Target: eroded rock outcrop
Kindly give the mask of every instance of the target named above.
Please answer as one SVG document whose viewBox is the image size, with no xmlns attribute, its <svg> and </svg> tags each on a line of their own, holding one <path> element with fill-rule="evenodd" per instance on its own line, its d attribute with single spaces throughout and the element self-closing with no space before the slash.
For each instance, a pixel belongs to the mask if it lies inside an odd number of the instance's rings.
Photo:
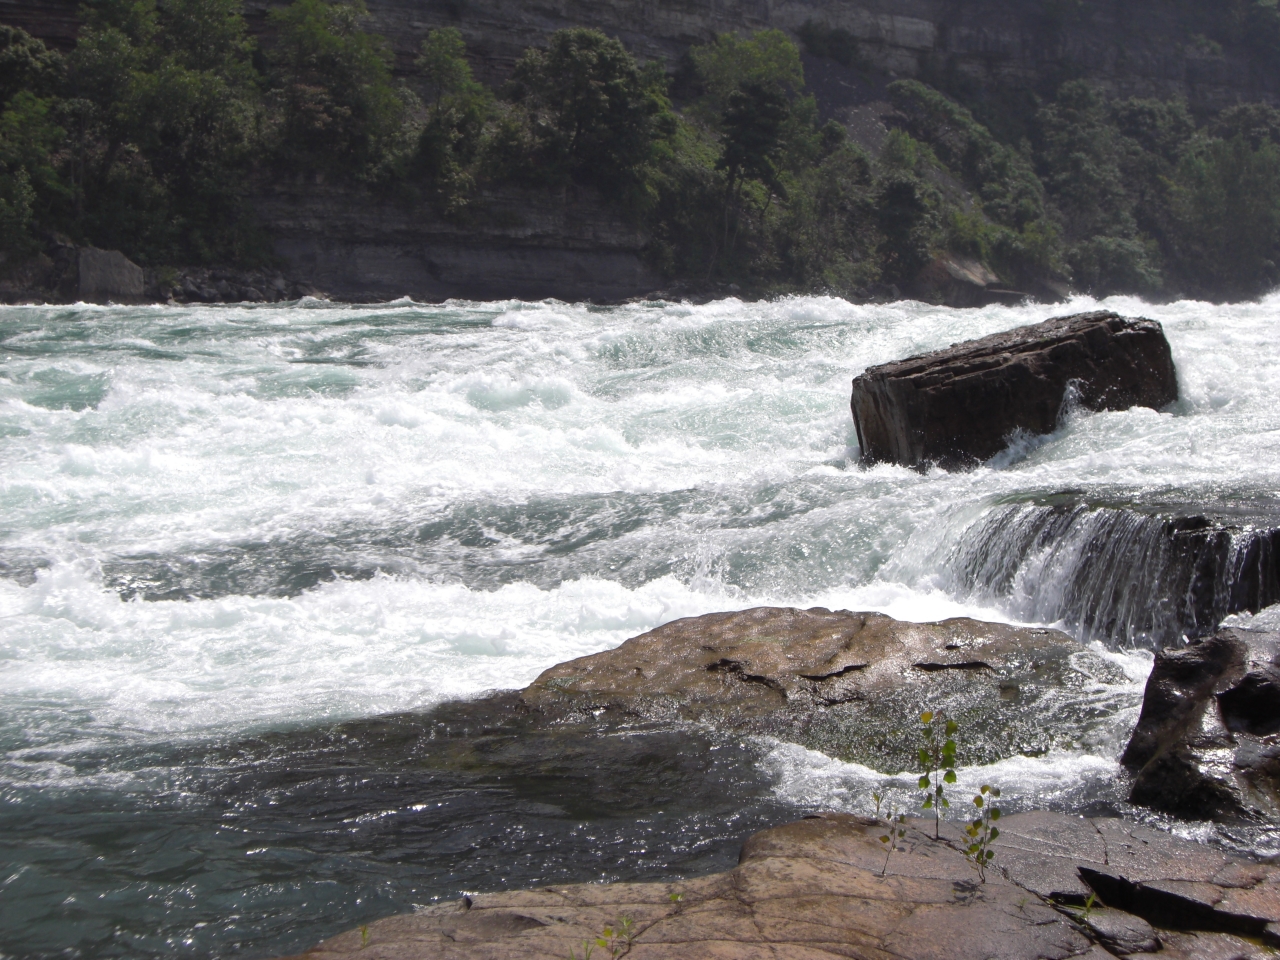
<svg viewBox="0 0 1280 960">
<path fill-rule="evenodd" d="M 380 921 L 326 941 L 304 955 L 315 960 L 411 960 L 565 958 L 626 917 L 632 923 L 618 950 L 633 960 L 703 957 L 787 959 L 856 958 L 1023 960 L 1146 954 L 1167 958 L 1229 957 L 1241 960 L 1274 955 L 1263 943 L 1275 941 L 1274 921 L 1280 917 L 1280 871 L 1121 822 L 1038 813 L 1006 818 L 999 848 L 1000 870 L 992 869 L 983 884 L 957 847 L 954 826 L 940 842 L 914 826 L 886 863 L 882 822 L 841 813 L 814 817 L 754 834 L 743 846 L 739 866 L 727 872 L 671 883 L 576 885 L 521 892 L 479 895 Z M 1109 891 L 1134 890 L 1081 917 L 1060 904 L 1081 901 L 1094 883 Z"/>
<path fill-rule="evenodd" d="M 1037 754 L 1066 733 L 1072 718 L 1058 715 L 1053 732 L 1045 726 L 1042 701 L 1065 688 L 1123 680 L 1115 666 L 1057 630 L 1020 628 L 957 618 L 938 623 L 907 623 L 876 613 L 765 607 L 677 620 L 601 653 L 560 664 L 546 671 L 520 695 L 524 704 L 552 720 L 617 721 L 705 721 L 723 729 L 771 735 L 886 771 L 912 769 L 917 745 L 918 714 L 927 709 L 943 709 L 966 727 L 966 763 L 989 762 L 1016 754 Z"/>
<path fill-rule="evenodd" d="M 1136 774 L 1130 800 L 1183 817 L 1234 820 L 1276 819 L 1280 811 L 1280 632 L 1232 627 L 1180 647 L 1160 651 L 1146 687 L 1141 715 L 1121 761 Z"/>
<path fill-rule="evenodd" d="M 1177 382 L 1170 349 L 1158 322 L 1101 311 L 1050 320 L 956 345 L 944 350 L 870 368 L 853 381 L 851 407 L 864 459 L 920 467 L 934 462 L 945 467 L 968 466 L 987 460 L 1005 448 L 1017 434 L 1044 435 L 1056 428 L 1068 397 L 1090 410 L 1122 410 L 1133 406 L 1162 407 L 1178 399 Z"/>
</svg>

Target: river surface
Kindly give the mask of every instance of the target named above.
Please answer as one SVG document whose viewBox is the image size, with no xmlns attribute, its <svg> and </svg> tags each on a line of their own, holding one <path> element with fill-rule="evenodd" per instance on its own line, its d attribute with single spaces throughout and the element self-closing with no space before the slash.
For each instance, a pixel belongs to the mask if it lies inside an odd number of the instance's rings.
<svg viewBox="0 0 1280 960">
<path fill-rule="evenodd" d="M 1154 642 L 1132 624 L 1090 633 L 1054 592 L 1075 556 L 1020 556 L 997 588 L 956 571 L 991 546 L 976 533 L 993 510 L 1068 493 L 1105 503 L 1204 503 L 1237 515 L 1274 514 L 1280 485 L 1280 299 L 1233 306 L 1112 300 L 1102 306 L 1161 320 L 1172 346 L 1182 398 L 1168 410 L 1091 414 L 1067 410 L 1055 435 L 1017 443 L 989 465 L 965 474 L 859 466 L 848 381 L 869 366 L 1097 304 L 953 310 L 910 303 L 863 307 L 824 297 L 763 303 L 650 304 L 602 308 L 548 302 L 145 308 L 0 308 L 0 955 L 7 957 L 262 957 L 300 949 L 345 927 L 461 893 L 566 881 L 683 876 L 730 866 L 744 834 L 818 806 L 867 810 L 873 788 L 908 800 L 909 781 L 778 743 L 725 739 L 708 730 L 638 730 L 531 747 L 498 716 L 468 714 L 451 701 L 526 684 L 548 665 L 601 650 L 678 617 L 769 603 L 875 611 L 918 622 L 957 615 L 1064 626 L 1120 668 L 1072 707 L 1090 719 L 1048 753 L 961 773 L 1002 783 L 1010 806 L 1125 812 L 1116 758 L 1134 721 Z"/>
</svg>

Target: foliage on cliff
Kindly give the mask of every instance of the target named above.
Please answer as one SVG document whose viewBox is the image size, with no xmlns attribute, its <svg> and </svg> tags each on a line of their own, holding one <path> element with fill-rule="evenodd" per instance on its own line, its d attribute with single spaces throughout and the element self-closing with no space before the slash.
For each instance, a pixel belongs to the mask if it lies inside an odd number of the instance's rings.
<svg viewBox="0 0 1280 960">
<path fill-rule="evenodd" d="M 920 81 L 891 83 L 892 130 L 874 154 L 851 141 L 840 123 L 821 123 L 795 43 L 778 30 L 723 37 L 691 50 L 677 111 L 659 65 L 638 63 L 620 42 L 588 29 L 565 30 L 525 53 L 502 89 L 490 89 L 473 78 L 459 31 L 432 31 L 411 74 L 397 79 L 386 43 L 364 29 L 364 0 L 296 0 L 272 13 L 270 39 L 257 46 L 246 31 L 241 0 L 88 0 L 77 48 L 61 57 L 17 29 L 0 28 L 0 250 L 10 261 L 36 252 L 51 234 L 113 247 L 148 265 L 262 261 L 270 252 L 246 201 L 256 183 L 329 181 L 425 208 L 465 225 L 482 215 L 487 190 L 593 191 L 646 232 L 650 261 L 675 282 L 736 284 L 750 294 L 822 290 L 849 295 L 918 291 L 922 270 L 947 253 L 979 259 L 1018 290 L 1061 281 L 1098 293 L 1256 297 L 1280 281 L 1280 112 L 1249 104 L 1197 123 L 1181 103 L 1109 99 L 1088 83 L 1072 80 L 1042 99 L 1029 94 L 1003 116 L 986 102 L 980 115 Z M 1280 13 L 1261 0 L 1235 0 L 1202 38 L 1280 46 Z M 811 23 L 799 32 L 810 52 L 856 68 L 862 61 L 852 35 Z"/>
</svg>

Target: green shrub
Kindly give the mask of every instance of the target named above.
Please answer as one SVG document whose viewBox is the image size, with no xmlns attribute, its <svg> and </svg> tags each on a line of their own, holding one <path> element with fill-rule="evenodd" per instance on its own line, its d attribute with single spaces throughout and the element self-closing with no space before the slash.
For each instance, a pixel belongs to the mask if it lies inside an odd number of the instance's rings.
<svg viewBox="0 0 1280 960">
<path fill-rule="evenodd" d="M 384 39 L 360 30 L 360 21 L 368 14 L 363 1 L 294 0 L 289 6 L 270 13 L 278 36 L 269 54 L 273 66 L 272 89 L 281 115 L 278 148 L 283 169 L 322 172 L 368 179 L 397 145 L 404 128 L 405 105 L 391 78 L 391 57 Z"/>
</svg>

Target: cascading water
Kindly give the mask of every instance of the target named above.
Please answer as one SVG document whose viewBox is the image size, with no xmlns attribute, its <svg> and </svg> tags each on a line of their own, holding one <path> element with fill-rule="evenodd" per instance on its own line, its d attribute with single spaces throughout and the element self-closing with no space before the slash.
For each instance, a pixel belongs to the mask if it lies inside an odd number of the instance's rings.
<svg viewBox="0 0 1280 960">
<path fill-rule="evenodd" d="M 450 700 L 524 685 L 551 664 L 606 648 L 676 617 L 767 603 L 877 610 L 915 621 L 961 616 L 1061 624 L 1109 643 L 1045 714 L 1046 753 L 961 772 L 1005 785 L 1009 808 L 1114 809 L 1124 801 L 1115 760 L 1134 721 L 1151 655 L 1126 649 L 1168 633 L 1160 522 L 1113 508 L 1117 504 L 1229 502 L 1267 514 L 1280 493 L 1280 300 L 1225 307 L 1109 301 L 1106 307 L 1162 320 L 1172 345 L 1183 397 L 1173 410 L 1070 415 L 1056 435 L 1027 442 L 968 474 L 860 466 L 848 404 L 850 378 L 868 366 L 1096 304 L 955 310 L 905 303 L 870 307 L 813 297 L 769 303 L 641 304 L 611 308 L 534 303 L 105 308 L 4 307 L 0 314 L 0 853 L 0 953 L 10 956 L 274 956 L 370 918 L 461 892 L 573 880 L 675 876 L 731 864 L 743 833 L 817 805 L 863 809 L 886 776 L 783 744 L 718 739 L 709 731 L 634 730 L 578 742 L 528 735 L 498 702 L 451 705 Z"/>
<path fill-rule="evenodd" d="M 1141 508 L 1092 506 L 1068 500 L 1065 504 L 1020 503 L 997 505 L 965 531 L 945 562 L 953 592 L 1000 604 L 1011 616 L 1030 622 L 1056 622 L 1085 639 L 1100 639 L 1113 645 L 1159 649 L 1211 631 L 1229 614 L 1257 611 L 1280 600 L 1280 530 L 1273 527 L 1227 526 L 1203 515 L 1181 516 L 1144 512 Z"/>
</svg>

